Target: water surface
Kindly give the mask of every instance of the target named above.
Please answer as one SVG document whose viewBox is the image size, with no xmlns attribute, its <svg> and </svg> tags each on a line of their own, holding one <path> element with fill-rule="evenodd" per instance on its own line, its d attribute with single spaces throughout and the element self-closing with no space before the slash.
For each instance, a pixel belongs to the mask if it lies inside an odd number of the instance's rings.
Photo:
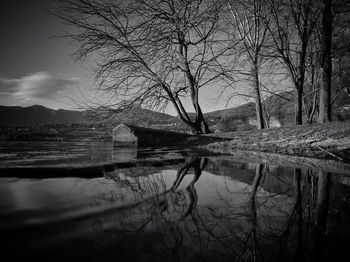
<svg viewBox="0 0 350 262">
<path fill-rule="evenodd" d="M 124 259 L 132 261 L 234 261 L 346 261 L 350 254 L 347 245 L 350 239 L 350 178 L 346 168 L 335 172 L 303 165 L 279 164 L 250 160 L 238 161 L 237 157 L 211 154 L 202 151 L 166 148 L 133 150 L 128 149 L 116 150 L 108 143 L 23 143 L 18 142 L 0 145 L 0 160 L 2 171 L 0 181 L 0 229 L 2 240 L 3 253 L 12 261 L 17 258 L 31 258 L 48 261 L 64 261 L 76 259 L 87 261 L 112 261 Z"/>
</svg>

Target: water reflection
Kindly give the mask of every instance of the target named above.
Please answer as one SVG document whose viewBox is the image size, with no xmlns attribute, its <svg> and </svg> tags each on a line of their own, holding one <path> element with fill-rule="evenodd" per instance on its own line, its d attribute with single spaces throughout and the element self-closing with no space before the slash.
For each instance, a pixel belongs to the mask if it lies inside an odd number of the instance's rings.
<svg viewBox="0 0 350 262">
<path fill-rule="evenodd" d="M 191 167 L 192 169 L 193 167 L 194 173 L 192 180 L 186 188 L 186 191 L 189 197 L 190 201 L 187 210 L 183 216 L 183 218 L 184 218 L 193 213 L 193 212 L 196 208 L 198 198 L 196 190 L 194 186 L 197 181 L 200 177 L 202 173 L 203 168 L 204 168 L 208 161 L 208 159 L 206 158 L 193 157 L 187 161 L 183 167 L 181 167 L 177 173 L 177 176 L 173 185 L 171 189 L 172 192 L 176 192 L 184 178 L 187 174 Z"/>
<path fill-rule="evenodd" d="M 60 261 L 69 259 L 106 260 L 125 258 L 130 260 L 149 261 L 195 261 L 200 260 L 241 261 L 319 261 L 334 258 L 340 261 L 342 255 L 350 255 L 345 243 L 350 240 L 350 215 L 349 202 L 350 190 L 347 175 L 333 174 L 303 167 L 291 168 L 262 164 L 236 162 L 224 157 L 205 157 L 193 156 L 185 159 L 183 164 L 156 166 L 139 166 L 105 171 L 103 176 L 89 179 L 77 178 L 33 179 L 0 179 L 0 217 L 3 222 L 0 228 L 7 240 L 4 245 L 8 251 L 14 248 L 24 250 L 21 254 L 9 253 L 12 257 L 25 255 Z"/>
</svg>

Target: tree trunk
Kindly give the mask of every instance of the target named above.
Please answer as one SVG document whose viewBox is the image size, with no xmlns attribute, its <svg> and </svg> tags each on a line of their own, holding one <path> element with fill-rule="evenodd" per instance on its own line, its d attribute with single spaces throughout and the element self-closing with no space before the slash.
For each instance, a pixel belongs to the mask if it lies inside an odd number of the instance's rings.
<svg viewBox="0 0 350 262">
<path fill-rule="evenodd" d="M 192 82 L 190 82 L 191 89 L 190 87 L 192 103 L 195 110 L 196 115 L 195 124 L 196 128 L 197 126 L 197 130 L 192 134 L 198 135 L 202 134 L 206 134 L 210 133 L 210 132 L 209 128 L 204 118 L 201 108 L 199 104 L 198 93 L 198 88 L 196 87 L 195 80 L 194 80 L 192 75 L 188 74 L 188 80 Z"/>
<path fill-rule="evenodd" d="M 320 93 L 319 114 L 318 122 L 322 123 L 331 122 L 331 83 L 332 69 L 331 52 L 332 30 L 332 9 L 331 11 L 332 0 L 323 0 L 323 7 L 322 30 L 322 58 L 321 69 L 322 73 Z"/>
<path fill-rule="evenodd" d="M 186 74 L 190 87 L 191 98 L 193 106 L 195 110 L 196 116 L 195 122 L 196 130 L 192 131 L 194 135 L 206 134 L 210 133 L 209 127 L 208 126 L 204 118 L 201 108 L 199 104 L 198 89 L 197 84 L 192 74 L 188 65 L 187 63 L 186 66 Z"/>
<path fill-rule="evenodd" d="M 210 132 L 209 128 L 204 118 L 201 108 L 199 104 L 198 95 L 198 91 L 196 88 L 192 75 L 188 74 L 188 80 L 194 82 L 190 82 L 190 86 L 191 98 L 193 106 L 195 110 L 196 116 L 194 124 L 195 128 L 196 129 L 192 129 L 192 133 L 195 135 L 205 134 L 209 134 Z"/>
<path fill-rule="evenodd" d="M 303 96 L 303 101 L 304 111 L 307 123 L 310 124 L 314 123 L 313 122 L 313 119 L 315 114 L 317 110 L 317 104 L 318 98 L 317 93 L 319 92 L 315 89 L 317 88 L 313 88 L 313 92 L 314 92 L 311 103 L 313 104 L 309 105 L 305 96 Z"/>
<path fill-rule="evenodd" d="M 263 110 L 264 124 L 266 129 L 269 129 L 270 127 L 270 113 L 269 113 L 267 108 L 265 107 L 267 106 L 263 106 Z"/>
<path fill-rule="evenodd" d="M 308 122 L 311 124 L 312 124 L 314 115 L 315 115 L 316 110 L 317 106 L 317 93 L 316 91 L 313 97 L 313 102 L 311 110 L 308 118 Z"/>
<path fill-rule="evenodd" d="M 295 124 L 298 125 L 302 125 L 303 121 L 302 120 L 302 104 L 303 90 L 302 86 L 299 85 L 297 88 L 297 93 L 295 107 Z"/>
<path fill-rule="evenodd" d="M 195 107 L 196 109 L 196 119 L 195 121 L 198 131 L 196 134 L 196 135 L 203 134 L 207 134 L 211 133 L 209 129 L 208 125 L 204 118 L 201 108 L 199 105 L 198 101 L 195 102 L 197 103 Z"/>
<path fill-rule="evenodd" d="M 259 79 L 259 75 L 258 66 L 255 62 L 252 69 L 253 77 L 254 94 L 255 98 L 256 117 L 257 121 L 257 129 L 263 129 L 265 128 L 264 121 L 262 104 L 260 90 Z"/>
<path fill-rule="evenodd" d="M 196 117 L 194 121 L 189 121 L 185 119 L 182 115 L 180 110 L 177 110 L 179 116 L 181 121 L 188 127 L 189 127 L 193 135 L 196 135 L 207 134 L 211 133 L 209 129 L 208 125 L 204 118 L 201 108 L 197 100 L 195 101 L 192 100 L 196 113 Z"/>
<path fill-rule="evenodd" d="M 180 120 L 190 129 L 192 134 L 195 135 L 207 134 L 211 133 L 207 124 L 202 113 L 197 117 L 196 115 L 196 119 L 193 123 L 193 121 L 187 121 L 180 117 Z"/>
<path fill-rule="evenodd" d="M 167 92 L 170 99 L 175 108 L 178 115 L 182 123 L 186 125 L 191 131 L 193 135 L 203 134 L 201 127 L 196 123 L 198 122 L 192 122 L 190 118 L 184 108 L 179 98 L 174 97 L 172 93 L 170 91 L 166 86 L 164 86 L 164 90 Z M 204 117 L 202 115 L 202 117 L 204 121 Z"/>
<path fill-rule="evenodd" d="M 302 125 L 303 123 L 303 118 L 302 120 L 303 112 L 303 96 L 304 88 L 305 76 L 305 72 L 306 68 L 305 67 L 307 51 L 308 41 L 306 34 L 307 27 L 306 29 L 305 27 L 303 34 L 299 36 L 302 42 L 301 45 L 301 51 L 299 55 L 299 64 L 298 68 L 299 74 L 299 78 L 297 78 L 295 86 L 297 91 L 296 103 L 295 108 L 295 124 L 298 125 Z"/>
</svg>

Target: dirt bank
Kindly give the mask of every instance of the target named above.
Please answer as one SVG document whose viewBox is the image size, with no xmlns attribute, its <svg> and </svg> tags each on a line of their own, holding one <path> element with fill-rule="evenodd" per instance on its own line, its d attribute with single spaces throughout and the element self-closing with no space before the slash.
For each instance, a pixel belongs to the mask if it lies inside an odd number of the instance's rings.
<svg viewBox="0 0 350 262">
<path fill-rule="evenodd" d="M 333 123 L 297 126 L 286 127 L 263 130 L 246 131 L 223 133 L 218 136 L 228 138 L 231 140 L 222 142 L 212 143 L 206 146 L 207 149 L 218 152 L 229 153 L 238 150 L 245 150 L 261 152 L 267 152 L 318 158 L 323 158 L 341 160 L 349 160 L 350 156 L 350 121 Z"/>
</svg>

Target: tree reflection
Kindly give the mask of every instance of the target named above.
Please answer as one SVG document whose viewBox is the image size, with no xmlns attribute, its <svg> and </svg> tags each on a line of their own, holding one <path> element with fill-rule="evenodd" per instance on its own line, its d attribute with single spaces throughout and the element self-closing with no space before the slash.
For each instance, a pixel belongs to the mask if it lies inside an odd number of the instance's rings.
<svg viewBox="0 0 350 262">
<path fill-rule="evenodd" d="M 188 186 L 187 186 L 186 190 L 189 196 L 190 202 L 188 206 L 187 210 L 183 216 L 184 219 L 186 217 L 194 211 L 197 205 L 198 198 L 196 190 L 194 185 L 198 180 L 200 177 L 202 173 L 202 171 L 206 165 L 208 161 L 208 159 L 204 157 L 203 158 L 195 157 L 188 160 L 185 165 L 180 168 L 177 174 L 177 177 L 171 189 L 171 191 L 175 192 L 179 187 L 184 178 L 188 173 L 188 172 L 192 167 L 194 170 L 194 176 L 192 180 Z"/>
<path fill-rule="evenodd" d="M 329 209 L 330 187 L 331 183 L 330 182 L 331 173 L 326 173 L 319 171 L 317 176 L 318 180 L 317 185 L 317 199 L 315 211 L 315 219 L 313 228 L 312 243 L 313 243 L 312 247 L 313 261 L 321 261 L 323 254 L 324 241 L 327 225 L 328 213 Z"/>
<path fill-rule="evenodd" d="M 179 258 L 185 254 L 191 254 L 196 257 L 218 257 L 222 260 L 247 261 L 301 261 L 318 260 L 322 258 L 323 242 L 328 218 L 331 174 L 313 170 L 304 170 L 297 168 L 286 173 L 282 176 L 275 167 L 272 174 L 269 166 L 265 164 L 247 165 L 252 175 L 249 185 L 245 182 L 247 178 L 243 177 L 244 183 L 227 177 L 221 177 L 216 193 L 211 193 L 212 199 L 207 199 L 205 203 L 201 201 L 200 196 L 205 196 L 207 192 L 202 192 L 201 186 L 196 186 L 197 182 L 202 179 L 204 170 L 208 167 L 209 158 L 193 157 L 186 160 L 184 164 L 177 169 L 176 176 L 168 189 L 166 183 L 161 176 L 156 177 L 151 174 L 142 177 L 135 175 L 127 183 L 121 178 L 114 180 L 125 187 L 130 187 L 131 192 L 152 192 L 151 196 L 145 197 L 119 214 L 134 225 L 138 219 L 143 222 L 136 229 L 135 234 L 145 234 L 147 228 L 161 237 L 164 250 L 169 250 Z M 210 172 L 204 175 L 215 176 L 216 169 L 210 166 Z M 119 231 L 126 228 L 118 228 Z"/>
<path fill-rule="evenodd" d="M 8 230 L 8 234 L 16 240 L 23 238 L 23 243 L 38 243 L 49 246 L 52 242 L 56 251 L 62 246 L 73 246 L 73 238 L 78 243 L 93 242 L 89 247 L 96 247 L 96 250 L 79 246 L 77 251 L 73 248 L 68 251 L 85 255 L 89 252 L 100 255 L 115 254 L 118 259 L 122 257 L 132 261 L 149 261 L 196 261 L 200 260 L 241 261 L 321 261 L 340 254 L 349 253 L 346 248 L 348 237 L 350 214 L 349 205 L 350 197 L 349 177 L 327 173 L 316 169 L 304 168 L 285 168 L 266 164 L 238 163 L 231 160 L 214 157 L 191 157 L 171 164 L 153 165 L 151 161 L 144 165 L 140 164 L 130 167 L 106 171 L 103 178 L 87 179 L 79 180 L 80 191 L 70 187 L 77 194 L 90 190 L 88 206 L 82 204 L 82 209 L 58 210 L 62 215 L 39 214 L 38 218 L 47 218 L 44 224 L 38 219 L 35 226 L 28 225 L 28 230 L 24 235 L 22 230 Z M 37 245 L 26 250 L 38 251 Z"/>
<path fill-rule="evenodd" d="M 251 225 L 251 232 L 247 234 L 247 237 L 245 241 L 245 245 L 242 250 L 237 260 L 242 261 L 263 261 L 263 255 L 260 249 L 258 239 L 257 233 L 258 227 L 258 219 L 256 201 L 256 195 L 261 181 L 264 173 L 267 169 L 266 165 L 258 164 L 256 167 L 256 171 L 252 185 L 252 189 L 250 197 L 250 207 L 251 217 L 250 221 Z"/>
</svg>

